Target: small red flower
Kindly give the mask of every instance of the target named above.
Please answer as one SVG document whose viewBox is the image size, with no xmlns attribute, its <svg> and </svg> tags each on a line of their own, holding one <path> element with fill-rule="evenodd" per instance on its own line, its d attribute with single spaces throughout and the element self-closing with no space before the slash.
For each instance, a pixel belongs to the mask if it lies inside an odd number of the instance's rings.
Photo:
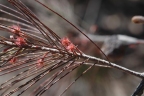
<svg viewBox="0 0 144 96">
<path fill-rule="evenodd" d="M 9 61 L 12 65 L 13 64 L 16 62 L 17 58 L 15 57 L 14 57 Z"/>
<path fill-rule="evenodd" d="M 13 33 L 18 34 L 19 34 L 19 33 L 21 30 L 20 26 L 14 25 L 10 27 L 13 28 L 11 30 Z"/>
<path fill-rule="evenodd" d="M 71 42 L 70 41 L 67 37 L 64 37 L 61 41 L 62 45 L 66 46 L 65 47 L 69 46 Z"/>
<path fill-rule="evenodd" d="M 62 45 L 70 52 L 73 52 L 73 54 L 78 54 L 75 52 L 80 52 L 78 53 L 82 54 L 80 50 L 78 49 L 77 48 L 74 44 L 70 42 L 70 40 L 66 37 L 64 37 L 61 41 Z"/>
<path fill-rule="evenodd" d="M 15 43 L 15 44 L 19 46 L 26 45 L 26 42 L 24 38 L 22 37 L 17 37 Z"/>
<path fill-rule="evenodd" d="M 76 49 L 75 45 L 71 43 L 68 47 L 67 45 L 67 50 L 71 52 L 74 52 Z"/>
<path fill-rule="evenodd" d="M 37 66 L 39 67 L 43 67 L 44 65 L 43 59 L 39 59 L 37 62 Z"/>
</svg>

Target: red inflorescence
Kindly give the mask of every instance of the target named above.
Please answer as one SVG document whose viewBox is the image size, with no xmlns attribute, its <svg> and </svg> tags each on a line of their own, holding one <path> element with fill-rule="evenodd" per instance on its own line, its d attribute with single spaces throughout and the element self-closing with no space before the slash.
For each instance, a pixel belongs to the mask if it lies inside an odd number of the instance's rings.
<svg viewBox="0 0 144 96">
<path fill-rule="evenodd" d="M 39 59 L 37 62 L 37 66 L 39 67 L 43 67 L 44 65 L 43 59 Z"/>
<path fill-rule="evenodd" d="M 16 45 L 21 46 L 26 45 L 26 42 L 24 38 L 22 37 L 17 37 L 15 43 Z"/>
<path fill-rule="evenodd" d="M 71 52 L 74 52 L 76 49 L 75 45 L 71 43 L 71 44 L 67 46 L 67 50 Z"/>
<path fill-rule="evenodd" d="M 15 57 L 14 57 L 9 61 L 12 65 L 13 64 L 16 62 L 17 58 Z"/>
<path fill-rule="evenodd" d="M 11 28 L 12 28 L 11 31 L 15 34 L 19 34 L 19 33 L 21 30 L 20 26 L 14 25 L 12 25 Z"/>
<path fill-rule="evenodd" d="M 67 37 L 64 37 L 61 41 L 62 45 L 70 52 L 75 52 L 76 50 L 76 46 L 72 43 L 70 41 Z"/>
<path fill-rule="evenodd" d="M 67 37 L 64 37 L 61 41 L 62 45 L 64 45 L 66 48 L 69 44 L 70 45 L 71 42 L 70 41 Z"/>
</svg>

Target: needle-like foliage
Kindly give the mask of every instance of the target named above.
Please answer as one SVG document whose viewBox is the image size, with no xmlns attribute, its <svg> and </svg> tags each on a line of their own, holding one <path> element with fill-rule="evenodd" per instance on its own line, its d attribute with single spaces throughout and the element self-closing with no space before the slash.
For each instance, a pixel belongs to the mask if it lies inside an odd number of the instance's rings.
<svg viewBox="0 0 144 96">
<path fill-rule="evenodd" d="M 88 63 L 92 65 L 85 71 L 81 74 L 81 75 L 94 66 L 90 61 L 88 57 L 83 57 L 83 53 L 66 37 L 62 39 L 56 34 L 47 26 L 41 22 L 33 12 L 19 0 L 8 0 L 13 6 L 17 8 L 17 10 L 12 9 L 1 4 L 0 5 L 3 9 L 7 9 L 11 11 L 9 12 L 2 10 L 0 11 L 12 17 L 13 17 L 22 21 L 22 22 L 17 21 L 6 18 L 1 17 L 1 21 L 6 22 L 1 24 L 0 23 L 0 27 L 3 32 L 8 32 L 8 38 L 2 37 L 1 35 L 0 43 L 2 44 L 1 51 L 2 49 L 1 56 L 1 65 L 0 72 L 1 72 L 0 76 L 2 76 L 16 72 L 17 74 L 1 84 L 0 86 L 1 96 L 10 96 L 14 94 L 19 91 L 21 92 L 18 95 L 18 96 L 23 94 L 38 82 L 42 80 L 43 83 L 30 93 L 32 95 L 40 96 L 45 93 L 48 89 L 58 82 L 74 70 L 85 63 Z M 77 79 L 68 86 L 61 95 L 80 77 L 80 75 Z M 47 77 L 46 81 L 42 78 L 44 78 Z M 9 22 L 9 25 L 5 24 Z M 20 83 L 24 81 L 24 83 Z"/>
<path fill-rule="evenodd" d="M 138 77 L 143 78 L 143 74 L 130 70 L 110 62 L 107 57 L 107 61 L 103 60 L 95 57 L 89 56 L 80 51 L 77 47 L 77 45 L 73 44 L 67 37 L 61 38 L 47 26 L 25 5 L 19 0 L 8 0 L 8 2 L 12 4 L 17 10 L 15 10 L 4 5 L 0 4 L 1 9 L 0 11 L 8 15 L 13 18 L 17 18 L 17 22 L 16 20 L 0 17 L 1 22 L 0 25 L 0 30 L 4 33 L 8 33 L 8 37 L 0 36 L 1 51 L 0 56 L 0 75 L 1 77 L 15 73 L 15 75 L 2 83 L 0 86 L 0 96 L 8 96 L 15 95 L 19 96 L 25 94 L 26 91 L 31 90 L 30 96 L 41 96 L 53 86 L 62 79 L 68 75 L 77 68 L 84 64 L 90 65 L 84 72 L 83 72 L 72 82 L 63 91 L 59 96 L 63 95 L 69 88 L 73 84 L 84 74 L 94 66 L 107 67 L 112 67 L 121 70 Z M 38 1 L 36 0 L 39 3 L 59 16 L 70 24 L 75 28 L 82 34 L 85 36 L 106 56 L 94 42 L 86 36 L 83 32 L 70 22 L 57 13 Z M 33 86 L 37 87 L 32 90 Z M 8 10 L 10 11 L 5 11 L 4 9 Z"/>
</svg>

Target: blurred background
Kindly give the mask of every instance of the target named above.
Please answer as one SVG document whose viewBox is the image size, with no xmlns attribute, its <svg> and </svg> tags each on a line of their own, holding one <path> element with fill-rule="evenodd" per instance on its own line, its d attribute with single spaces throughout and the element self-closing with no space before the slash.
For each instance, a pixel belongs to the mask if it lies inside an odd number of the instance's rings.
<svg viewBox="0 0 144 96">
<path fill-rule="evenodd" d="M 125 67 L 139 72 L 143 72 L 144 68 L 144 50 L 143 52 L 144 47 L 143 43 L 138 43 L 139 41 L 144 39 L 144 29 L 143 24 L 136 24 L 131 21 L 131 18 L 136 15 L 144 15 L 144 0 L 39 0 L 63 16 L 71 22 L 77 26 L 91 38 L 104 52 L 110 59 L 110 61 Z M 63 96 L 129 96 L 133 93 L 140 81 L 140 79 L 115 69 L 95 67 L 90 70 L 75 83 Z M 69 24 L 53 13 L 48 10 L 44 8 L 33 0 L 21 0 L 39 17 L 41 21 L 42 21 L 54 31 L 62 37 L 68 36 L 74 44 L 78 45 L 79 49 L 85 53 L 94 56 L 105 59 L 105 57 L 101 54 L 99 50 L 94 47 L 87 39 L 78 32 Z M 57 96 L 81 73 L 89 66 L 84 65 L 72 73 L 57 84 L 48 91 L 46 96 Z M 0 3 L 4 4 L 9 6 L 7 0 L 0 0 Z M 4 13 L 0 13 L 1 16 L 6 17 Z"/>
</svg>

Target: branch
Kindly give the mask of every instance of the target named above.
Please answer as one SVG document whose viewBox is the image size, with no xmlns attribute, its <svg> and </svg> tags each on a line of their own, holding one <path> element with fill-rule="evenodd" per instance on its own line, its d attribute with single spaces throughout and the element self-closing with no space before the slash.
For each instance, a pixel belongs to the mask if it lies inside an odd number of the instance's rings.
<svg viewBox="0 0 144 96">
<path fill-rule="evenodd" d="M 89 60 L 91 60 L 95 62 L 99 62 L 99 64 L 100 64 L 112 67 L 113 68 L 123 71 L 127 73 L 135 76 L 140 78 L 144 78 L 144 73 L 137 72 L 126 68 L 121 66 L 114 63 L 108 63 L 110 62 L 102 59 L 87 55 L 83 53 L 81 54 L 77 53 L 77 56 L 85 59 L 89 58 Z M 43 46 L 43 47 L 35 45 L 26 45 L 22 47 L 26 48 L 35 49 L 39 50 L 48 51 L 55 53 L 60 53 L 64 54 L 73 55 L 73 53 L 68 52 L 70 53 L 68 53 L 64 51 L 60 51 L 57 49 L 50 48 L 46 47 Z M 2 41 L 1 39 L 0 44 L 2 44 L 12 46 L 17 46 L 17 45 L 9 41 Z"/>
</svg>

